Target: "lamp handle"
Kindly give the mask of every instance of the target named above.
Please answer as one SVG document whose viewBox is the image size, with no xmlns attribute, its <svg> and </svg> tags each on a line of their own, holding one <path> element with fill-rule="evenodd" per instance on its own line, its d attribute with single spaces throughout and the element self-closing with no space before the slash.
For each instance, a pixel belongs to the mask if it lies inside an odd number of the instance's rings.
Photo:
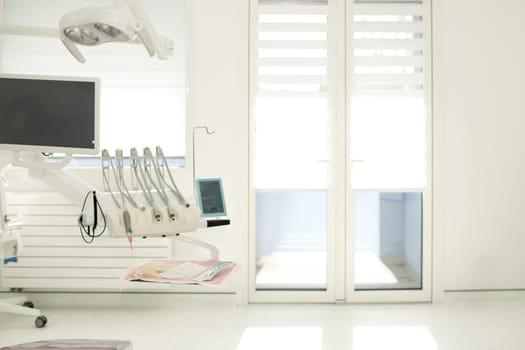
<svg viewBox="0 0 525 350">
<path fill-rule="evenodd" d="M 158 34 L 150 21 L 141 5 L 139 0 L 128 0 L 128 6 L 133 15 L 141 22 L 143 27 L 142 30 L 138 31 L 137 34 L 142 40 L 150 56 L 152 57 L 156 54 L 159 59 L 167 59 L 166 51 L 163 46 L 160 38 Z"/>
</svg>

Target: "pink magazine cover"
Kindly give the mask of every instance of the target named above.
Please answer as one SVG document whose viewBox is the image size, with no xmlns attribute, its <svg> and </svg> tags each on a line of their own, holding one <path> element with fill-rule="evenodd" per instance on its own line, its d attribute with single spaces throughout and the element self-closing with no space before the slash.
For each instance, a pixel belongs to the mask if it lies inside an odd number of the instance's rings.
<svg viewBox="0 0 525 350">
<path fill-rule="evenodd" d="M 195 264 L 203 267 L 203 269 L 212 267 L 221 261 L 216 260 L 194 261 L 186 260 L 153 260 L 144 264 L 131 266 L 126 269 L 120 278 L 120 288 L 123 288 L 129 281 L 180 284 L 196 284 L 218 288 L 226 288 L 233 275 L 238 269 L 240 265 L 233 263 L 229 263 L 210 280 L 198 281 L 188 278 L 171 278 L 163 277 L 161 274 L 175 267 L 188 263 Z"/>
</svg>

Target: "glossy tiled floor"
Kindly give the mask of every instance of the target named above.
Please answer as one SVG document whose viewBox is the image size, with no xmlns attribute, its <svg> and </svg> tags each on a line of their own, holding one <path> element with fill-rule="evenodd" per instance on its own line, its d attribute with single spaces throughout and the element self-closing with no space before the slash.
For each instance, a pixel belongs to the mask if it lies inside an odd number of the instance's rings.
<svg viewBox="0 0 525 350">
<path fill-rule="evenodd" d="M 177 349 L 244 350 L 293 350 L 330 350 L 335 349 L 376 350 L 381 349 L 412 350 L 525 349 L 525 292 L 489 292 L 485 293 L 461 293 L 447 294 L 445 303 L 439 304 L 349 305 L 317 304 L 289 305 L 260 305 L 238 306 L 232 295 L 123 295 L 103 294 L 83 295 L 43 294 L 30 296 L 42 308 L 49 321 L 44 329 L 34 328 L 30 317 L 0 315 L 0 346 L 43 339 L 64 338 L 107 338 L 132 340 L 135 350 Z"/>
</svg>

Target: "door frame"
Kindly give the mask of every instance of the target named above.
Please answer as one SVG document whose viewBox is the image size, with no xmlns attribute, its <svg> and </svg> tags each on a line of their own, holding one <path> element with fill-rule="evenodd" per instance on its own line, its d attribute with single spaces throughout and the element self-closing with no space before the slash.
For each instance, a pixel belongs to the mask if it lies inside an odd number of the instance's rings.
<svg viewBox="0 0 525 350">
<path fill-rule="evenodd" d="M 353 210 L 354 190 L 350 187 L 351 153 L 348 137 L 350 133 L 349 108 L 351 92 L 351 70 L 346 67 L 352 67 L 352 37 L 346 33 L 351 32 L 352 0 L 328 0 L 328 13 L 335 21 L 329 21 L 329 29 L 336 40 L 329 40 L 329 51 L 337 53 L 329 58 L 329 74 L 330 88 L 336 92 L 329 95 L 329 105 L 331 122 L 330 133 L 334 142 L 330 152 L 330 184 L 328 188 L 327 269 L 327 287 L 325 291 L 291 290 L 256 290 L 256 208 L 256 192 L 253 180 L 254 159 L 253 154 L 255 129 L 254 112 L 256 88 L 252 78 L 258 75 L 254 64 L 257 39 L 257 0 L 250 0 L 250 87 L 249 158 L 249 223 L 248 302 L 253 303 L 294 303 L 317 302 L 326 303 L 343 302 L 347 303 L 380 302 L 431 302 L 433 293 L 439 293 L 441 285 L 437 286 L 432 284 L 433 278 L 433 237 L 433 170 L 432 67 L 432 41 L 430 35 L 425 42 L 425 50 L 430 53 L 425 56 L 425 69 L 426 135 L 427 152 L 426 163 L 426 188 L 417 191 L 423 193 L 422 278 L 422 290 L 397 290 L 355 291 L 353 280 L 354 255 L 353 232 Z M 431 0 L 423 0 L 425 11 L 429 18 L 425 23 L 425 31 L 431 34 Z M 396 189 L 389 192 L 402 192 L 404 189 Z M 337 192 L 336 188 L 346 188 Z"/>
</svg>

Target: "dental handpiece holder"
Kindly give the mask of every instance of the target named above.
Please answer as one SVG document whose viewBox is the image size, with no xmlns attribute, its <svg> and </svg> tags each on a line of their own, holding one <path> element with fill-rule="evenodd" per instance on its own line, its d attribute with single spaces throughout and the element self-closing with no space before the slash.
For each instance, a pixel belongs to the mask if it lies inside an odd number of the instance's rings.
<svg viewBox="0 0 525 350">
<path fill-rule="evenodd" d="M 200 210 L 196 206 L 186 207 L 179 204 L 176 209 L 178 215 L 175 219 L 171 219 L 169 215 L 167 207 L 154 208 L 150 207 L 122 209 L 114 209 L 107 213 L 108 227 L 110 235 L 116 237 L 128 237 L 130 234 L 134 237 L 164 237 L 175 234 L 186 232 L 191 232 L 202 226 L 200 221 Z M 126 209 L 129 215 L 129 223 L 125 213 Z M 105 194 L 102 196 L 109 196 L 109 194 Z M 160 213 L 160 217 L 155 215 Z"/>
<path fill-rule="evenodd" d="M 160 147 L 156 147 L 155 154 L 148 148 L 144 148 L 142 157 L 135 147 L 130 150 L 129 163 L 129 168 L 124 168 L 124 158 L 122 150 L 116 150 L 114 158 L 107 150 L 103 150 L 101 156 L 104 193 L 99 196 L 107 218 L 109 231 L 112 236 L 119 237 L 161 237 L 175 235 L 180 233 L 194 231 L 202 226 L 201 221 L 201 213 L 199 207 L 188 202 L 177 186 L 169 168 L 168 163 Z"/>
</svg>

